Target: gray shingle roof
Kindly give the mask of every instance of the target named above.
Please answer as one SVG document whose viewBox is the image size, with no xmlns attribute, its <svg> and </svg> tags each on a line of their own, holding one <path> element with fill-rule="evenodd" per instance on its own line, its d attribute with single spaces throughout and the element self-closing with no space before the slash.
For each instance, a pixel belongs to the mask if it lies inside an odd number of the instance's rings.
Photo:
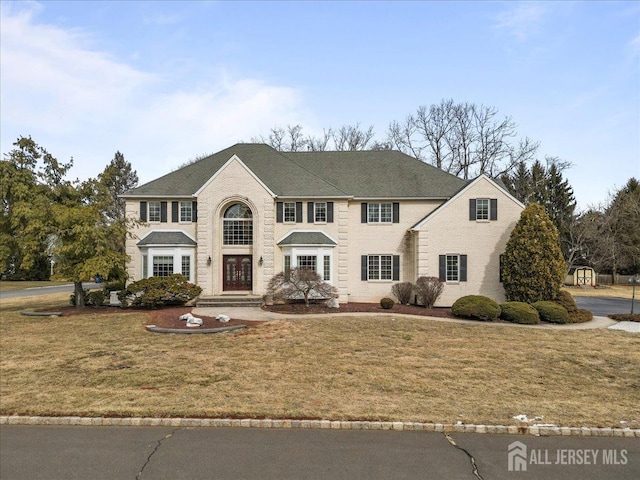
<svg viewBox="0 0 640 480">
<path fill-rule="evenodd" d="M 293 231 L 277 244 L 280 246 L 287 245 L 338 245 L 335 241 L 331 240 L 327 235 L 321 232 L 297 232 Z"/>
<path fill-rule="evenodd" d="M 195 241 L 188 237 L 185 233 L 176 231 L 172 232 L 154 231 L 137 243 L 138 246 L 161 245 L 198 245 Z"/>
<path fill-rule="evenodd" d="M 157 197 L 166 196 L 192 196 L 234 155 L 238 156 L 253 173 L 277 196 L 296 197 L 326 197 L 407 198 L 411 197 L 448 198 L 465 185 L 465 181 L 398 151 L 320 152 L 297 153 L 279 152 L 265 144 L 237 144 L 179 169 L 130 191 L 123 196 Z"/>
</svg>

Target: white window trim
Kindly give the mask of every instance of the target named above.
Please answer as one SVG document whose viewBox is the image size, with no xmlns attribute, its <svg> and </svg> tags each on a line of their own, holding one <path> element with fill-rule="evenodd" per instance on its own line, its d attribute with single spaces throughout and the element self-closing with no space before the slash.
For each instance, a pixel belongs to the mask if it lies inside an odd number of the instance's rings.
<svg viewBox="0 0 640 480">
<path fill-rule="evenodd" d="M 445 254 L 445 282 L 448 284 L 461 284 L 460 277 L 460 269 L 461 259 L 460 261 L 461 254 Z M 456 257 L 456 272 L 457 280 L 449 280 L 449 258 Z"/>
<path fill-rule="evenodd" d="M 367 281 L 377 283 L 386 283 L 393 282 L 393 254 L 367 254 Z M 390 278 L 386 279 L 380 278 L 374 279 L 370 278 L 370 259 L 373 257 L 377 257 L 379 260 L 379 275 L 381 278 L 382 268 L 382 257 L 390 257 L 391 263 Z"/>
<path fill-rule="evenodd" d="M 296 202 L 285 202 L 287 201 L 283 202 L 283 223 L 288 224 L 294 224 L 298 222 L 297 215 L 297 209 Z M 286 215 L 287 205 L 292 205 L 293 207 L 293 220 L 287 220 Z"/>
<path fill-rule="evenodd" d="M 328 215 L 328 203 L 326 202 L 314 202 L 314 223 L 317 224 L 325 224 L 327 223 Z M 324 215 L 325 219 L 323 220 L 318 220 L 318 206 L 323 204 L 324 208 Z"/>
<path fill-rule="evenodd" d="M 147 215 L 148 223 L 154 223 L 152 224 L 161 223 L 162 217 L 162 202 L 160 201 L 148 201 L 147 206 Z M 151 217 L 151 205 L 153 204 L 157 204 L 158 206 L 158 219 L 156 220 L 152 220 Z"/>
<path fill-rule="evenodd" d="M 180 201 L 178 205 L 178 217 L 179 223 L 186 224 L 194 223 L 193 222 L 193 202 L 191 201 Z M 182 208 L 183 204 L 188 204 L 189 214 L 189 220 L 183 220 L 182 217 Z"/>
<path fill-rule="evenodd" d="M 333 251 L 334 249 L 330 247 L 284 247 L 282 250 L 282 271 L 285 271 L 285 257 L 290 256 L 290 268 L 294 268 L 298 267 L 298 256 L 316 256 L 316 272 L 324 279 L 324 265 L 325 257 L 329 257 L 330 273 L 331 279 L 325 282 L 329 284 L 333 284 L 332 279 L 335 278 L 334 270 Z"/>
<path fill-rule="evenodd" d="M 182 256 L 190 256 L 190 271 L 189 282 L 195 283 L 195 248 L 191 247 L 149 247 L 142 251 L 141 256 L 141 262 L 143 262 L 142 257 L 147 256 L 147 273 L 146 277 L 144 276 L 144 272 L 142 272 L 143 266 L 140 268 L 144 278 L 149 278 L 153 276 L 153 258 L 160 256 L 173 256 L 173 273 L 182 273 Z"/>
<path fill-rule="evenodd" d="M 367 202 L 367 224 L 378 224 L 387 225 L 393 223 L 393 202 Z M 390 211 L 389 221 L 382 221 L 382 205 L 389 205 Z M 372 205 L 378 205 L 378 221 L 371 221 L 371 209 Z"/>
<path fill-rule="evenodd" d="M 489 222 L 491 218 L 491 202 L 489 198 L 477 198 L 476 201 L 476 205 L 475 220 L 478 222 Z M 478 218 L 479 208 L 480 201 L 481 202 L 486 202 L 487 204 L 487 217 L 486 219 L 482 218 Z"/>
</svg>

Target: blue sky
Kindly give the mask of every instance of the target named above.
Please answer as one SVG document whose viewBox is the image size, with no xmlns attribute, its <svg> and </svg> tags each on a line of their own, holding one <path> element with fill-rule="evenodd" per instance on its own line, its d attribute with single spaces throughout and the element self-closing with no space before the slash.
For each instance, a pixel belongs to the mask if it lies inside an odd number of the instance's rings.
<svg viewBox="0 0 640 480">
<path fill-rule="evenodd" d="M 347 124 L 373 125 L 377 139 L 384 140 L 389 123 L 416 112 L 418 107 L 448 99 L 492 106 L 518 123 L 518 135 L 540 141 L 540 157 L 556 156 L 574 165 L 565 174 L 574 188 L 580 207 L 597 204 L 633 176 L 640 177 L 640 3 L 631 2 L 257 2 L 195 1 L 12 2 L 1 1 L 0 76 L 1 152 L 7 153 L 18 136 L 31 136 L 60 160 L 74 159 L 73 175 L 83 179 L 98 174 L 120 149 L 144 182 L 171 171 L 190 159 L 267 133 L 271 127 L 301 124 L 309 135 Z"/>
</svg>

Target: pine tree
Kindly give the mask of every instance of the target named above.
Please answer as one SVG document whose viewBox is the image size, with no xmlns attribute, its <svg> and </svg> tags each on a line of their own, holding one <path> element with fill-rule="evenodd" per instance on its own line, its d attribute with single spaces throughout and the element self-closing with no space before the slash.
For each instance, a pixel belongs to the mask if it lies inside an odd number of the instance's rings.
<svg viewBox="0 0 640 480">
<path fill-rule="evenodd" d="M 532 303 L 541 300 L 551 300 L 557 297 L 566 272 L 566 266 L 560 249 L 558 231 L 540 204 L 532 203 L 525 208 L 508 241 L 503 259 L 503 284 L 508 300 Z"/>
</svg>

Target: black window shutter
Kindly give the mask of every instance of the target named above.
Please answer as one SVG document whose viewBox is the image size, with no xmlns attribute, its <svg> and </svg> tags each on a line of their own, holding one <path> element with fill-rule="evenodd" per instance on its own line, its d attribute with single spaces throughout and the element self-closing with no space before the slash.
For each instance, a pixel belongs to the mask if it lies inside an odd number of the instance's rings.
<svg viewBox="0 0 640 480">
<path fill-rule="evenodd" d="M 459 277 L 461 282 L 466 282 L 467 280 L 467 255 L 460 255 L 460 273 Z"/>
<path fill-rule="evenodd" d="M 314 223 L 314 202 L 307 202 L 307 222 L 310 223 Z"/>
<path fill-rule="evenodd" d="M 283 202 L 277 202 L 276 207 L 276 222 L 278 223 L 282 223 L 283 221 Z"/>
<path fill-rule="evenodd" d="M 401 280 L 400 279 L 400 256 L 398 255 L 393 255 L 392 264 L 392 280 L 397 281 Z"/>
<path fill-rule="evenodd" d="M 394 202 L 392 206 L 393 207 L 392 212 L 393 217 L 392 218 L 393 223 L 399 223 L 399 214 L 400 206 L 399 202 Z"/>
<path fill-rule="evenodd" d="M 470 199 L 469 202 L 469 220 L 474 221 L 476 220 L 476 199 Z"/>
<path fill-rule="evenodd" d="M 367 281 L 368 279 L 368 256 L 366 255 L 362 255 L 361 258 L 361 280 L 363 281 Z"/>
<path fill-rule="evenodd" d="M 498 207 L 497 203 L 498 203 L 497 199 L 491 199 L 490 202 L 490 220 L 495 221 L 498 219 Z"/>
<path fill-rule="evenodd" d="M 147 202 L 145 201 L 140 201 L 140 220 L 144 222 L 148 221 L 147 220 Z"/>
<path fill-rule="evenodd" d="M 192 222 L 197 222 L 197 201 L 193 201 L 192 204 Z"/>
<path fill-rule="evenodd" d="M 368 204 L 366 203 L 361 203 L 361 223 L 368 223 Z"/>
<path fill-rule="evenodd" d="M 179 203 L 176 201 L 172 201 L 172 219 L 171 221 L 175 223 L 179 221 Z"/>
<path fill-rule="evenodd" d="M 296 217 L 295 221 L 298 223 L 302 223 L 303 221 L 303 202 L 296 202 Z"/>
<path fill-rule="evenodd" d="M 503 281 L 503 264 L 504 254 L 500 254 L 499 257 L 499 282 L 502 283 Z"/>
<path fill-rule="evenodd" d="M 439 278 L 442 282 L 446 281 L 446 255 L 439 255 Z"/>
<path fill-rule="evenodd" d="M 164 201 L 162 202 L 161 203 L 161 222 L 166 223 L 167 221 L 167 203 L 168 202 Z"/>
<path fill-rule="evenodd" d="M 327 222 L 329 223 L 333 223 L 334 221 L 334 202 L 327 202 Z"/>
</svg>

